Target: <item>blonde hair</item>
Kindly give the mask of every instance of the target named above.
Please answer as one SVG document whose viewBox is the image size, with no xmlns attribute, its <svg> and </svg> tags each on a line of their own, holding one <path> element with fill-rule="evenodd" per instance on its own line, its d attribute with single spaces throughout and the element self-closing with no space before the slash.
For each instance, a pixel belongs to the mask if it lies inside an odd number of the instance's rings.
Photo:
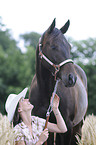
<svg viewBox="0 0 96 145">
<path fill-rule="evenodd" d="M 15 135 L 13 131 L 13 129 L 7 117 L 7 116 L 4 115 L 4 117 L 0 112 L 0 145 L 14 145 L 14 141 Z"/>
<path fill-rule="evenodd" d="M 86 118 L 82 127 L 82 131 L 81 140 L 77 134 L 76 137 L 78 141 L 78 143 L 76 144 L 81 145 L 96 145 L 96 115 L 95 117 L 92 113 L 92 115 L 88 115 Z"/>
</svg>

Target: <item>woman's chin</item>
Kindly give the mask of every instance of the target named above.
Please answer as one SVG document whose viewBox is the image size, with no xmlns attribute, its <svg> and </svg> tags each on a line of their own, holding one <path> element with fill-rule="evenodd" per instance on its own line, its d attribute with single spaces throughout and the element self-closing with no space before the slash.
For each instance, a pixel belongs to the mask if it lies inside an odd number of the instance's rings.
<svg viewBox="0 0 96 145">
<path fill-rule="evenodd" d="M 31 104 L 30 103 L 31 107 L 31 110 L 33 110 L 34 106 Z"/>
</svg>

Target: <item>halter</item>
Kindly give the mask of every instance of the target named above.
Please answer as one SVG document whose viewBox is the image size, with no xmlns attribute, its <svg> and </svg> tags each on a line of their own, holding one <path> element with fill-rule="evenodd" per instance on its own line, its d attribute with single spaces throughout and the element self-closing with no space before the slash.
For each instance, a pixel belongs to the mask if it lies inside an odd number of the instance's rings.
<svg viewBox="0 0 96 145">
<path fill-rule="evenodd" d="M 54 98 L 57 90 L 58 84 L 60 80 L 61 79 L 57 79 L 55 85 L 54 90 L 52 94 L 52 99 L 48 109 L 46 115 L 46 117 L 48 117 L 52 111 L 53 103 Z"/>
<path fill-rule="evenodd" d="M 42 46 L 41 41 L 41 37 L 39 40 L 39 55 L 42 60 L 43 57 L 44 60 L 52 66 L 54 67 L 55 71 L 54 75 L 53 72 L 52 75 L 55 76 L 55 81 L 56 79 L 56 75 L 59 71 L 61 66 L 62 66 L 68 63 L 73 63 L 73 60 L 71 59 L 67 59 L 62 62 L 61 63 L 57 65 L 55 64 L 44 55 L 41 48 Z"/>
</svg>

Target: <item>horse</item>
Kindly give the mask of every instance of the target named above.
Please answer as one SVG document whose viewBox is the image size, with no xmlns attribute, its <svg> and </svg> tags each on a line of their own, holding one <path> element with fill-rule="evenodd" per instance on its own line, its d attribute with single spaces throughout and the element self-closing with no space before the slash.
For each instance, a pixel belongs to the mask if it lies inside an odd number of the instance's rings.
<svg viewBox="0 0 96 145">
<path fill-rule="evenodd" d="M 68 129 L 69 130 L 65 133 L 57 133 L 54 141 L 54 137 L 53 133 L 50 133 L 50 135 L 48 141 L 47 140 L 48 145 L 53 145 L 53 144 L 55 140 L 56 145 L 76 145 L 76 140 L 75 135 L 81 133 L 82 122 L 86 114 L 88 105 L 87 92 L 87 78 L 85 73 L 82 68 L 73 62 L 70 58 L 70 54 L 71 46 L 68 42 L 64 35 L 67 31 L 69 27 L 70 23 L 69 19 L 61 29 L 56 28 L 55 26 L 56 20 L 54 19 L 52 23 L 49 27 L 42 35 L 37 46 L 36 51 L 36 73 L 31 83 L 29 94 L 29 100 L 35 107 L 33 110 L 32 114 L 46 119 L 46 114 L 48 107 L 50 103 L 50 98 L 52 95 L 56 81 L 58 78 L 60 80 L 58 84 L 57 90 L 56 94 L 60 97 L 60 101 L 59 108 L 61 113 L 64 119 Z M 53 111 L 50 115 L 49 121 L 52 122 L 56 123 L 55 117 L 53 113 Z"/>
</svg>

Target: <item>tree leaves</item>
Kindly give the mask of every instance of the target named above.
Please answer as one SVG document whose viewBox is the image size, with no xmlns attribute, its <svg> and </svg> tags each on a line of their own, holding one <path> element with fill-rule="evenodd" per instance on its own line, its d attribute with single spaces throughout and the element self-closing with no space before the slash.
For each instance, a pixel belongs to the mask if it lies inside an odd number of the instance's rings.
<svg viewBox="0 0 96 145">
<path fill-rule="evenodd" d="M 88 101 L 89 99 L 88 108 L 88 113 L 92 113 L 96 114 L 96 106 L 95 108 L 96 104 L 95 106 L 96 102 L 96 86 L 95 88 L 96 84 L 96 39 L 88 38 L 90 39 L 79 41 L 72 41 L 72 39 L 70 39 L 70 41 L 72 44 L 72 57 L 76 63 L 78 63 L 84 70 L 87 76 L 88 84 Z"/>
</svg>

